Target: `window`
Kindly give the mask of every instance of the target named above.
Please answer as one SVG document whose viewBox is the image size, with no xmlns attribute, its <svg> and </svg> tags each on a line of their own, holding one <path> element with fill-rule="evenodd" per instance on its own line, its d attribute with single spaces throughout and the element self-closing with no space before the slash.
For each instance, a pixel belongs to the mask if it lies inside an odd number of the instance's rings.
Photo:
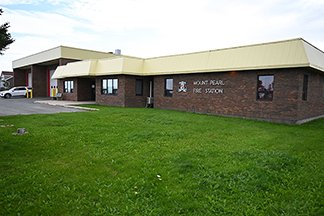
<svg viewBox="0 0 324 216">
<path fill-rule="evenodd" d="M 307 99 L 308 82 L 308 75 L 304 75 L 303 82 L 302 96 L 302 100 L 306 101 Z"/>
<path fill-rule="evenodd" d="M 172 97 L 173 93 L 173 79 L 169 78 L 168 78 L 166 79 L 165 80 L 165 96 Z"/>
<path fill-rule="evenodd" d="M 25 87 L 21 87 L 19 88 L 15 88 L 14 91 L 26 91 L 26 88 Z"/>
<path fill-rule="evenodd" d="M 258 75 L 257 93 L 257 100 L 267 101 L 271 101 L 273 100 L 274 82 L 274 75 L 260 75 L 259 77 Z"/>
<path fill-rule="evenodd" d="M 73 93 L 73 90 L 74 86 L 73 81 L 64 81 L 64 92 L 67 93 Z"/>
<path fill-rule="evenodd" d="M 103 79 L 102 82 L 102 94 L 104 94 L 117 95 L 118 87 L 118 79 Z"/>
<path fill-rule="evenodd" d="M 136 96 L 143 96 L 143 80 L 141 79 L 136 79 L 135 86 L 135 92 Z"/>
</svg>

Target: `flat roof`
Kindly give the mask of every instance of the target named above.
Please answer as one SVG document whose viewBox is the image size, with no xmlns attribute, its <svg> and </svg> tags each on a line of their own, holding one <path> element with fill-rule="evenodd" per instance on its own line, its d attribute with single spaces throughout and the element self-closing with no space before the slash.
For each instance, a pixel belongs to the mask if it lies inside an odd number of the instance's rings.
<svg viewBox="0 0 324 216">
<path fill-rule="evenodd" d="M 96 59 L 109 57 L 115 55 L 110 52 L 106 52 L 96 51 L 78 48 L 76 48 L 65 46 L 59 46 L 47 50 L 30 55 L 13 61 L 12 64 L 13 69 L 18 68 L 25 67 L 30 65 L 42 63 L 51 61 L 56 60 L 62 58 L 78 60 L 92 59 Z"/>
<path fill-rule="evenodd" d="M 309 43 L 301 38 L 265 43 L 229 48 L 182 54 L 143 59 L 126 56 L 116 56 L 104 59 L 89 60 L 88 62 L 91 66 L 81 69 L 85 63 L 81 62 L 70 63 L 64 66 L 58 67 L 52 78 L 59 78 L 83 76 L 96 76 L 124 74 L 129 75 L 140 75 L 144 76 L 199 73 L 214 72 L 238 71 L 264 69 L 311 67 L 324 73 L 324 52 Z M 77 72 L 82 70 L 82 73 Z"/>
</svg>

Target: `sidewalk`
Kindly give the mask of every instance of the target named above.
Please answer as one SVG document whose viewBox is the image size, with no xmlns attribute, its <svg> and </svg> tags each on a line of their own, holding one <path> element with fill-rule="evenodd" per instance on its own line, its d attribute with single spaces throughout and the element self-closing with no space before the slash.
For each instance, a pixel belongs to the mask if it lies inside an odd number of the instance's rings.
<svg viewBox="0 0 324 216">
<path fill-rule="evenodd" d="M 56 100 L 36 100 L 38 101 L 34 101 L 34 103 L 43 104 L 45 104 L 55 106 L 60 106 L 69 108 L 73 108 L 77 109 L 93 111 L 97 111 L 99 109 L 86 107 L 82 107 L 79 105 L 90 104 L 96 104 L 96 102 L 92 101 L 74 101 Z"/>
</svg>

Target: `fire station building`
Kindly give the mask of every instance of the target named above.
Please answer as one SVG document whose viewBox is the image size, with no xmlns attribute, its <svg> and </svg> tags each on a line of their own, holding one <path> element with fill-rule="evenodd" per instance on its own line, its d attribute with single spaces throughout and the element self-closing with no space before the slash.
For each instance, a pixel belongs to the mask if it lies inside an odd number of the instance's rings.
<svg viewBox="0 0 324 216">
<path fill-rule="evenodd" d="M 289 123 L 299 123 L 324 116 L 324 52 L 299 37 L 298 39 L 289 40 L 223 49 L 145 59 L 109 53 L 103 53 L 82 50 L 83 55 L 78 55 L 78 49 L 61 47 L 53 49 L 55 50 L 74 49 L 73 55 L 64 55 L 64 52 L 50 58 L 40 58 L 53 50 L 37 54 L 39 61 L 31 63 L 29 57 L 14 62 L 15 81 L 25 84 L 29 84 L 31 78 L 35 96 L 48 96 L 53 82 L 58 86 L 58 91 L 63 93 L 63 100 L 93 100 L 100 104 L 125 107 L 150 107 L 219 115 L 258 119 Z"/>
</svg>

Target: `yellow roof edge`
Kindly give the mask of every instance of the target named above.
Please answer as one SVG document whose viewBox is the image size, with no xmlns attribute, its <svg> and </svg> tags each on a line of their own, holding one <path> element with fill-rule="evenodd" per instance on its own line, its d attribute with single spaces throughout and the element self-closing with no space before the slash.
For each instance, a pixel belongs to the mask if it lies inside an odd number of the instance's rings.
<svg viewBox="0 0 324 216">
<path fill-rule="evenodd" d="M 121 57 L 132 58 L 140 60 L 145 60 L 145 58 L 138 57 L 134 56 L 126 55 L 115 55 L 116 57 L 120 56 Z"/>
<path fill-rule="evenodd" d="M 300 64 L 296 65 L 282 65 L 279 67 L 275 65 L 273 66 L 264 66 L 252 67 L 228 68 L 210 69 L 202 70 L 196 71 L 198 70 L 179 71 L 167 72 L 159 72 L 149 73 L 145 73 L 146 76 L 163 75 L 168 75 L 185 74 L 204 73 L 210 73 L 217 72 L 217 73 L 233 71 L 243 71 L 258 70 L 262 69 L 263 70 L 268 69 L 295 68 L 306 67 L 310 67 L 310 65 L 308 64 Z"/>
<path fill-rule="evenodd" d="M 102 73 L 98 75 L 94 73 L 89 73 L 89 75 L 88 76 L 93 76 L 97 77 L 104 76 L 127 75 L 141 76 L 170 75 L 185 74 L 206 73 L 217 73 L 235 71 L 241 71 L 265 69 L 266 68 L 259 66 L 261 67 L 257 67 L 235 68 L 228 68 L 224 69 L 220 68 L 221 69 L 206 70 L 202 70 L 196 71 L 198 70 L 187 71 L 183 71 L 163 72 L 148 73 L 140 72 L 127 72 L 125 71 L 108 73 L 103 75 Z M 279 68 L 293 68 L 308 67 L 312 67 L 316 69 L 319 69 L 316 66 L 307 64 L 301 64 L 297 65 L 283 65 Z M 278 67 L 276 66 L 267 66 L 266 70 L 267 69 L 278 69 Z M 66 78 L 75 77 L 73 74 L 72 76 L 67 76 L 61 78 Z M 61 67 L 65 67 L 66 65 L 64 66 L 59 66 Z M 87 77 L 87 76 L 81 76 L 83 77 Z"/>
<path fill-rule="evenodd" d="M 251 44 L 247 45 L 237 46 L 225 48 L 216 49 L 201 51 L 185 53 L 168 55 L 146 58 L 143 60 L 149 60 L 159 58 L 164 58 L 171 57 L 188 55 L 204 53 L 211 52 L 229 50 L 234 49 L 238 49 L 242 48 L 259 46 L 264 45 L 268 45 L 281 43 L 293 41 L 303 41 L 307 43 L 309 43 L 302 38 L 294 38 L 292 39 L 283 40 L 277 41 L 267 42 L 255 44 Z"/>
<path fill-rule="evenodd" d="M 23 59 L 34 56 L 54 50 L 59 48 L 61 49 L 60 51 L 61 56 L 62 54 L 62 48 L 64 48 L 76 50 L 80 50 L 94 52 L 106 54 L 110 54 L 109 53 L 113 54 L 113 52 L 106 52 L 94 50 L 79 48 L 62 45 L 60 45 L 58 46 L 44 50 L 40 52 L 35 53 L 25 56 L 24 57 L 13 60 L 14 61 L 22 60 Z"/>
<path fill-rule="evenodd" d="M 96 72 L 96 70 L 98 59 L 93 59 L 91 60 L 90 61 L 89 76 L 95 76 Z"/>
<path fill-rule="evenodd" d="M 17 61 L 22 60 L 29 57 L 35 56 L 40 54 L 45 53 L 49 51 L 50 51 L 63 47 L 61 46 L 57 46 L 49 49 L 44 50 L 40 52 L 35 53 L 25 56 L 24 57 L 13 60 L 13 62 Z"/>
<path fill-rule="evenodd" d="M 62 45 L 61 45 L 57 47 L 71 49 L 75 50 L 79 50 L 93 52 L 105 54 L 113 54 L 114 56 L 113 52 L 109 51 L 109 52 L 100 51 L 88 49 L 83 48 L 73 47 Z"/>
</svg>

